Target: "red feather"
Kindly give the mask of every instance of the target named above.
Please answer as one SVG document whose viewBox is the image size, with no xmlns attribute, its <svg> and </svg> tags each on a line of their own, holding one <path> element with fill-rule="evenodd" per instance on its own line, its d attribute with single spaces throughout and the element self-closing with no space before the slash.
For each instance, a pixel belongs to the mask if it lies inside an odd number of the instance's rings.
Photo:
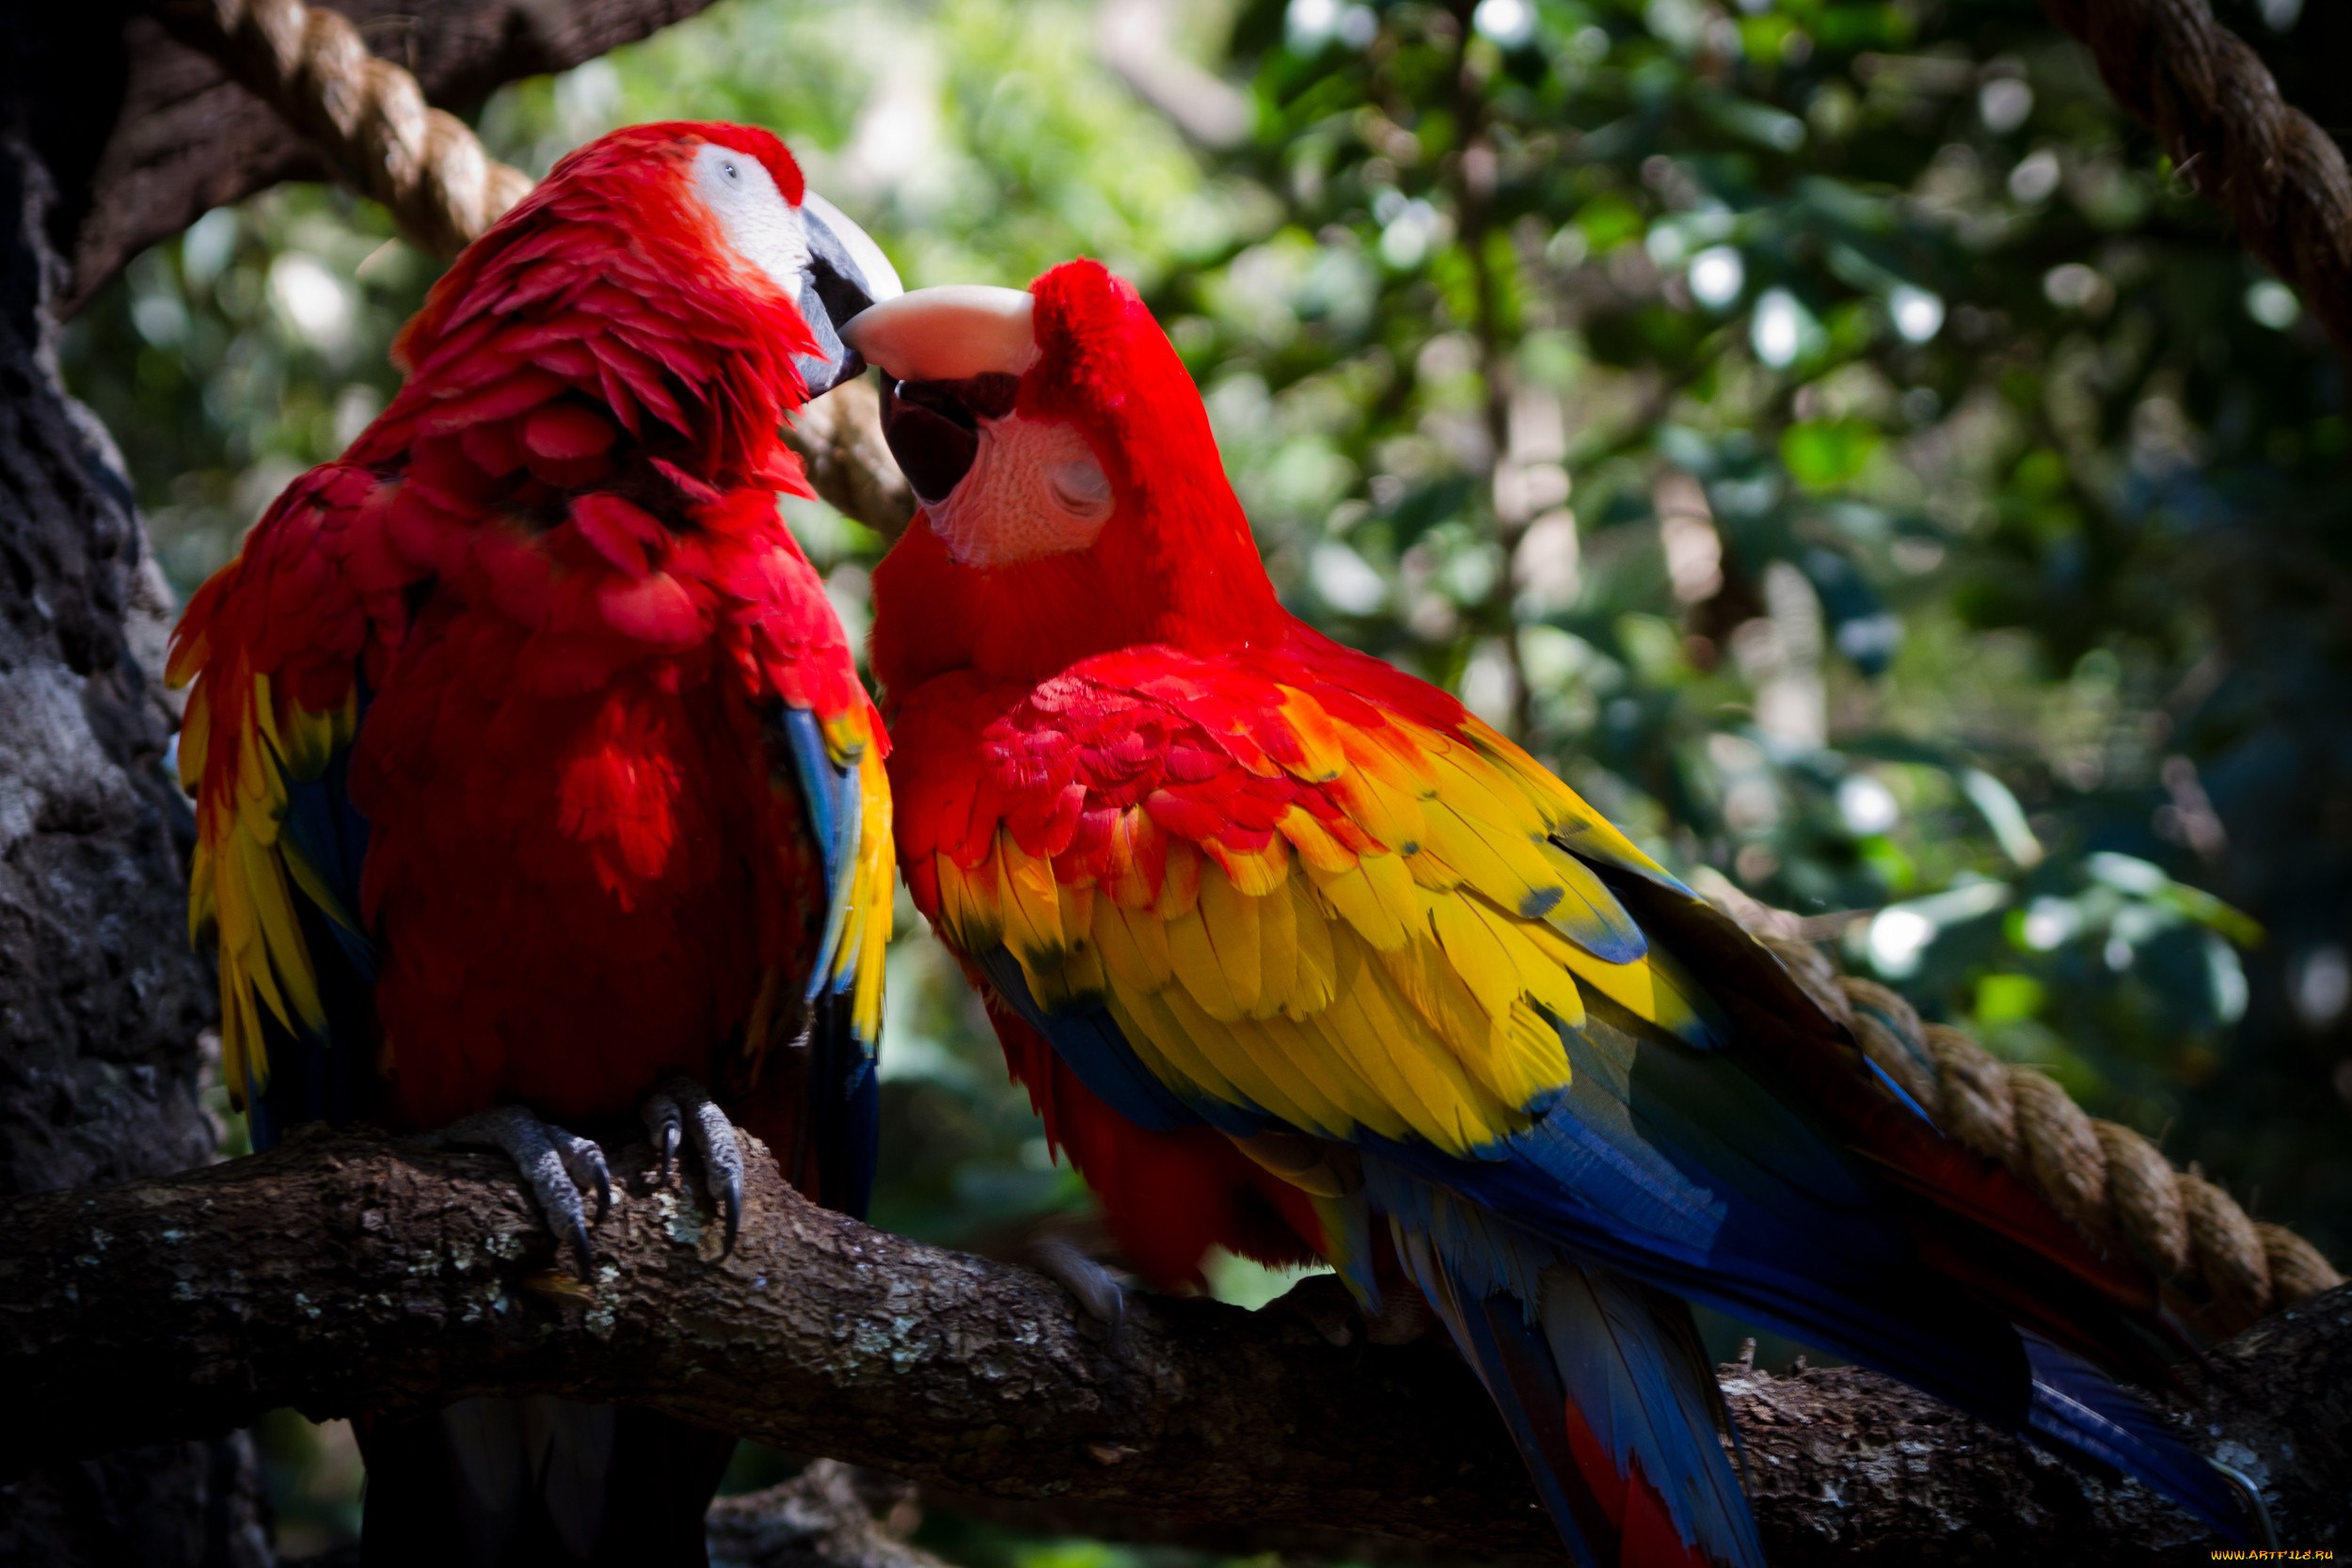
<svg viewBox="0 0 2352 1568">
<path fill-rule="evenodd" d="M 1046 1041 L 1020 1018 L 992 1006 L 991 1012 L 1014 1078 L 1027 1088 L 1052 1143 L 1068 1155 L 1102 1201 L 1105 1221 L 1124 1260 L 1155 1288 L 1168 1291 L 1202 1288 L 1201 1260 L 1215 1245 L 1277 1267 L 1314 1262 L 1323 1236 L 1306 1196 L 1250 1161 L 1222 1135 L 1202 1127 L 1158 1133 L 1138 1128 L 1112 1111 L 1082 1085 Z"/>
</svg>

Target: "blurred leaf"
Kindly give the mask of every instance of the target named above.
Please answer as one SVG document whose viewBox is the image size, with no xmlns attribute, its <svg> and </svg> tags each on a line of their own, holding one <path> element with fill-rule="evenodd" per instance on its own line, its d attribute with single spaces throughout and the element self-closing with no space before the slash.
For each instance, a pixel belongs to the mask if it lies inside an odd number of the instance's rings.
<svg viewBox="0 0 2352 1568">
<path fill-rule="evenodd" d="M 1856 477 L 1882 447 L 1883 438 L 1877 429 L 1857 419 L 1797 422 L 1781 436 L 1780 452 L 1791 475 L 1809 488 L 1825 489 L 1843 484 Z"/>
</svg>

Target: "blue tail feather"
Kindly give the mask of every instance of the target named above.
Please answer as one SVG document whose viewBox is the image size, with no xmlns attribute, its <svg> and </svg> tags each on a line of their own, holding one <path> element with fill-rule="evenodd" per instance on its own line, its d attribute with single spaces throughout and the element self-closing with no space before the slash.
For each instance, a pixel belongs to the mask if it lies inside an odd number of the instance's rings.
<svg viewBox="0 0 2352 1568">
<path fill-rule="evenodd" d="M 1570 1552 L 1581 1561 L 1615 1562 L 1631 1544 L 1634 1471 L 1662 1507 L 1685 1552 L 1735 1568 L 1762 1568 L 1763 1557 L 1752 1514 L 1718 1434 L 1726 1425 L 1713 1376 L 1683 1306 L 1617 1275 L 1592 1268 L 1439 1191 L 1391 1178 L 1380 1182 L 1399 1257 L 1493 1397 Z M 1570 1430 L 1571 1413 L 1599 1446 L 1617 1509 L 1604 1505 L 1576 1455 Z M 1644 1548 L 1655 1552 L 1664 1545 L 1653 1533 Z M 1665 1528 L 1651 1512 L 1647 1529 Z"/>
<path fill-rule="evenodd" d="M 2137 1480 L 2180 1504 L 2233 1544 L 2248 1541 L 2247 1524 L 2235 1492 L 2218 1471 L 2174 1434 L 2148 1407 L 2092 1365 L 2037 1335 L 2021 1331 L 2031 1372 L 2032 1393 L 2027 1420 L 2032 1433 L 2045 1443 Z"/>
<path fill-rule="evenodd" d="M 1454 1276 L 1433 1255 L 1426 1237 L 1400 1236 L 1399 1255 L 1492 1398 L 1524 1460 L 1538 1495 L 1579 1568 L 1600 1568 L 1616 1560 L 1617 1534 L 1581 1480 L 1570 1450 L 1564 1419 L 1565 1395 L 1543 1341 L 1516 1301 L 1507 1296 L 1464 1298 Z"/>
</svg>

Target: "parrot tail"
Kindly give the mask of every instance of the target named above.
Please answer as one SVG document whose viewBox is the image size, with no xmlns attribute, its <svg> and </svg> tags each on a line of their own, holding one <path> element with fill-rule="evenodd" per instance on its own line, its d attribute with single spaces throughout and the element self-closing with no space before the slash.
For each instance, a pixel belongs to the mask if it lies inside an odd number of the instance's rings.
<svg viewBox="0 0 2352 1568">
<path fill-rule="evenodd" d="M 369 1568 L 410 1568 L 421 1563 L 473 1568 L 707 1568 L 704 1519 L 736 1440 L 652 1412 L 535 1396 L 522 1399 L 472 1398 L 434 1412 L 362 1418 L 358 1428 L 367 1472 L 360 1560 Z"/>
<path fill-rule="evenodd" d="M 1587 1267 L 1440 1196 L 1426 1228 L 1391 1218 L 1398 1256 L 1494 1399 L 1571 1554 L 1585 1568 L 1665 1564 L 1700 1568 L 1763 1568 L 1762 1548 L 1743 1491 L 1723 1447 L 1730 1420 L 1686 1303 L 1618 1275 Z"/>
<path fill-rule="evenodd" d="M 2106 1470 L 2133 1478 L 2181 1505 L 2233 1544 L 2249 1540 L 2249 1518 L 2239 1495 L 2217 1468 L 2188 1447 L 2141 1402 L 2088 1361 L 2029 1330 L 2020 1330 L 2031 1376 L 2031 1398 L 2026 1423 L 2035 1437 Z"/>
</svg>

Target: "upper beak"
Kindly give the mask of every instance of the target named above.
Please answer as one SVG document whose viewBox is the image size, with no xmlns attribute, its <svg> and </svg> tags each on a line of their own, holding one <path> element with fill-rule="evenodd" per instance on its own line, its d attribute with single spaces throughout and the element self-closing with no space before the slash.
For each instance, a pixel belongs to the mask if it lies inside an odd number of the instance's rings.
<svg viewBox="0 0 2352 1568">
<path fill-rule="evenodd" d="M 1019 290 L 952 284 L 906 293 L 861 319 L 845 333 L 857 351 L 881 371 L 883 383 L 882 413 L 884 437 L 918 499 L 934 506 L 945 500 L 977 460 L 982 427 L 1013 413 L 1023 373 L 1036 358 L 1032 296 Z"/>
<path fill-rule="evenodd" d="M 801 207 L 810 254 L 799 306 L 817 344 L 817 353 L 795 356 L 806 386 L 806 396 L 812 400 L 863 372 L 866 361 L 844 341 L 844 328 L 870 306 L 899 296 L 904 292 L 895 269 L 872 239 L 830 202 L 813 192 L 804 192 Z"/>
</svg>

